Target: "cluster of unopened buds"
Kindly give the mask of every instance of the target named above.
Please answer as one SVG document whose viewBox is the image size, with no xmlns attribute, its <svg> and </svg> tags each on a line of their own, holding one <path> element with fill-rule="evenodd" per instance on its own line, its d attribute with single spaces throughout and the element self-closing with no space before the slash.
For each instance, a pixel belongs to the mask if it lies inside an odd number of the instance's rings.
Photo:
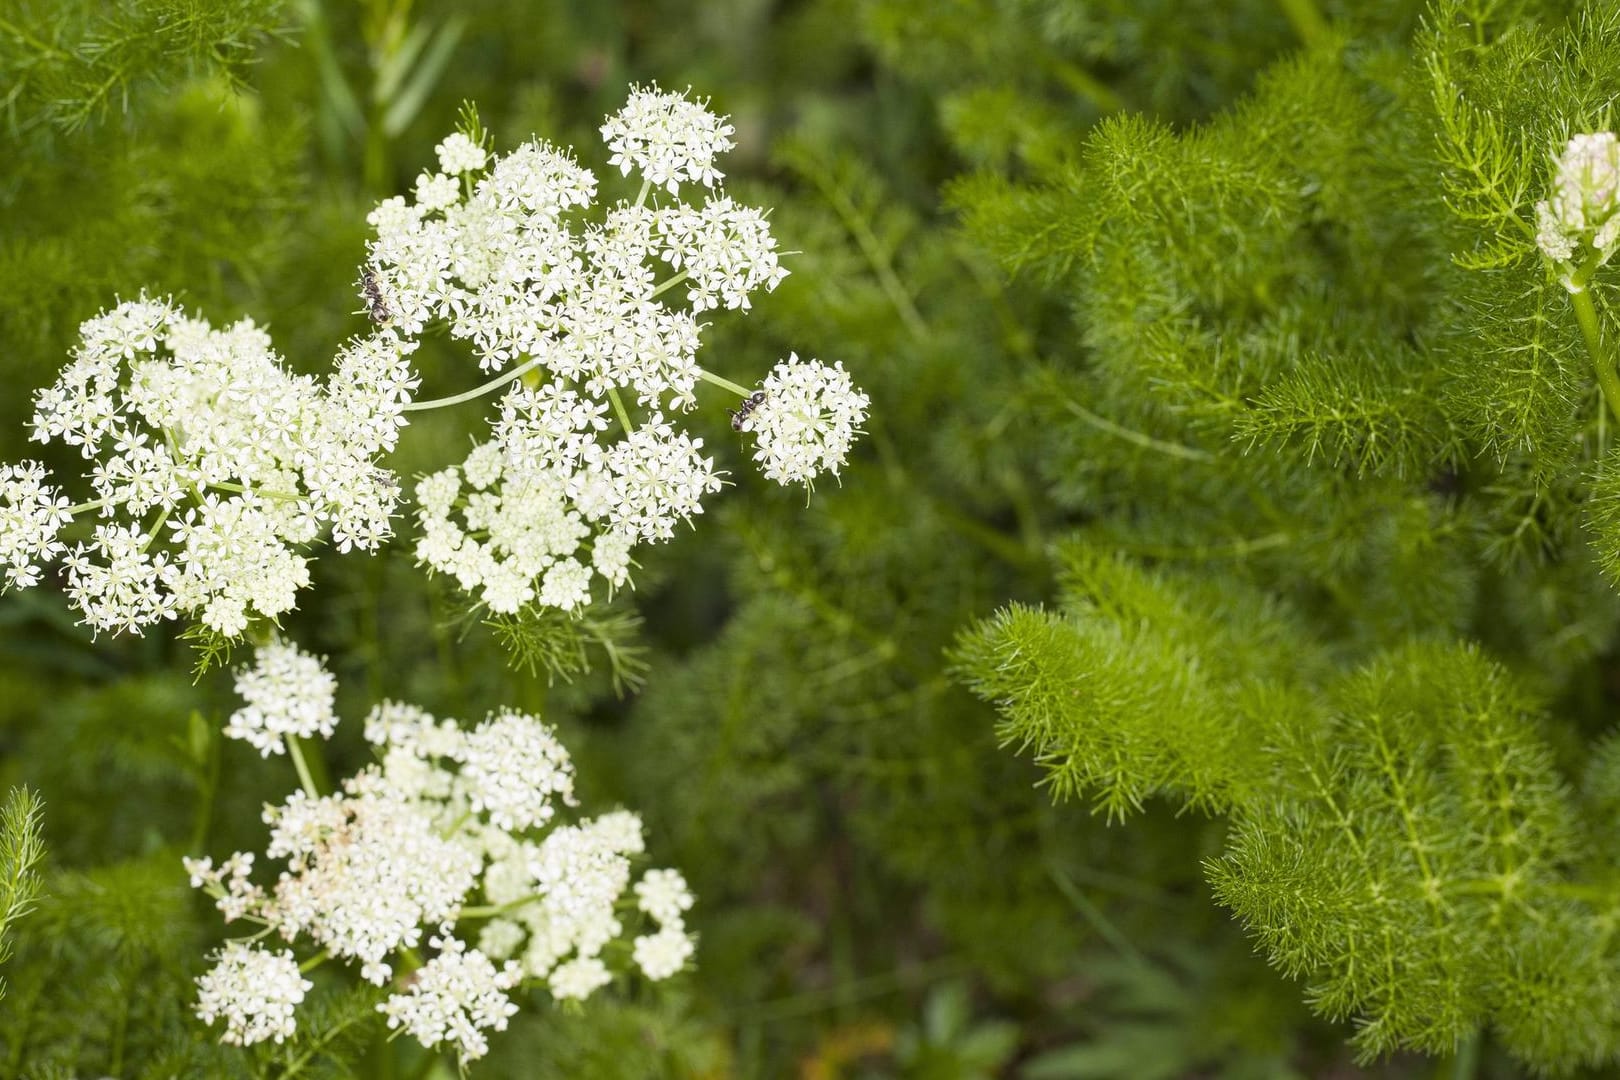
<svg viewBox="0 0 1620 1080">
<path fill-rule="evenodd" d="M 155 622 L 184 616 L 228 638 L 290 609 L 309 580 L 308 552 L 326 534 L 340 548 L 374 549 L 390 537 L 401 486 L 384 464 L 411 412 L 502 394 L 488 442 L 416 485 L 417 557 L 494 612 L 514 613 L 528 604 L 573 611 L 627 582 L 636 544 L 667 540 L 722 484 L 713 459 L 676 418 L 695 406 L 699 382 L 715 385 L 743 402 L 737 427 L 756 436 L 755 458 L 769 479 L 806 485 L 841 468 L 870 403 L 841 368 L 789 357 L 753 390 L 702 368 L 697 361 L 705 311 L 745 308 L 785 278 L 765 214 L 722 193 L 715 157 L 731 148 L 732 127 L 698 100 L 644 88 L 601 127 L 612 167 L 642 180 L 637 197 L 613 203 L 592 220 L 598 179 L 565 151 L 538 141 L 492 159 L 476 126 L 449 136 L 437 148 L 439 170 L 418 177 L 411 196 L 386 199 L 367 218 L 375 232 L 359 291 L 374 328 L 342 348 L 326 381 L 288 372 L 264 332 L 246 320 L 220 330 L 160 299 L 129 301 L 85 323 L 71 365 L 35 400 L 34 438 L 78 448 L 90 497 L 75 504 L 37 461 L 0 467 L 0 566 L 7 587 L 31 586 L 58 560 L 70 599 L 94 629 L 138 632 Z M 463 393 L 423 402 L 411 358 L 423 333 L 438 328 L 469 344 L 487 381 Z M 69 538 L 83 515 L 95 515 L 84 536 Z"/>
<path fill-rule="evenodd" d="M 684 968 L 694 951 L 684 920 L 693 898 L 677 870 L 633 871 L 645 849 L 640 818 L 624 809 L 573 821 L 575 775 L 570 757 L 551 729 L 532 716 L 503 710 L 470 730 L 409 705 L 384 701 L 371 711 L 364 730 L 379 759 L 327 795 L 317 794 L 299 741 L 335 730 L 335 683 L 318 660 L 276 641 L 260 649 L 254 668 L 239 673 L 237 687 L 245 703 L 225 731 L 267 753 L 291 753 L 304 786 L 263 814 L 271 833 L 265 856 L 285 863 L 272 884 L 256 881 L 254 853 L 235 853 L 219 865 L 206 858 L 185 860 L 193 885 L 207 890 L 226 919 L 259 927 L 254 937 L 228 943 L 198 982 L 197 1014 L 208 1024 L 224 1021 L 224 1041 L 238 1045 L 284 1040 L 296 1032 L 296 1008 L 313 985 L 303 974 L 328 959 L 356 965 L 362 979 L 393 990 L 378 1007 L 389 1023 L 429 1047 L 452 1048 L 464 1062 L 488 1052 L 487 1032 L 505 1029 L 525 988 L 545 988 L 554 1000 L 582 1000 L 614 979 L 613 967 L 632 965 L 650 980 L 664 980 Z M 626 947 L 621 943 L 630 922 L 647 929 Z M 317 955 L 301 965 L 292 947 L 306 943 Z"/>
</svg>

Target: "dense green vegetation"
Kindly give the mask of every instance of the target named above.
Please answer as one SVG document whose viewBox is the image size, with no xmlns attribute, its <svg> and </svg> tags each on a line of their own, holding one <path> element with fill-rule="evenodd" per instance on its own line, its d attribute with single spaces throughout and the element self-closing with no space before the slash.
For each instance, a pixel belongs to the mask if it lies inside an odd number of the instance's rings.
<svg viewBox="0 0 1620 1080">
<path fill-rule="evenodd" d="M 251 315 L 296 370 L 318 374 L 368 321 L 356 286 L 375 203 L 406 191 L 472 102 L 500 152 L 538 134 L 610 176 L 596 128 L 639 82 L 695 90 L 736 126 L 726 185 L 740 201 L 766 207 L 791 276 L 747 311 L 705 314 L 704 365 L 748 387 L 790 350 L 845 364 L 872 404 L 849 464 L 810 495 L 761 480 L 717 395 L 687 418 L 731 481 L 689 529 L 639 555 L 634 587 L 576 620 L 536 611 L 495 617 L 416 564 L 410 516 L 383 554 L 321 552 L 284 632 L 337 673 L 343 717 L 390 697 L 472 720 L 505 705 L 544 715 L 573 752 L 587 804 L 638 809 L 657 865 L 680 867 L 694 891 L 695 968 L 664 983 L 624 980 L 575 1008 L 533 992 L 471 1076 L 1061 1078 L 1608 1075 L 1620 1066 L 1620 666 L 1620 466 L 1598 374 L 1613 371 L 1618 269 L 1584 264 L 1575 283 L 1538 248 L 1537 213 L 1569 136 L 1612 129 L 1620 78 L 1620 6 L 1605 0 L 832 0 L 608 3 L 0 0 L 0 329 L 10 390 L 0 401 L 0 461 L 72 459 L 27 440 L 33 390 L 53 382 L 88 318 L 122 298 L 168 294 L 220 324 Z M 195 981 L 225 931 L 179 860 L 265 848 L 260 811 L 295 783 L 290 765 L 220 736 L 250 650 L 169 623 L 142 635 L 91 635 L 49 579 L 0 604 L 0 1077 L 455 1076 L 455 1059 L 387 1035 L 373 986 L 323 966 L 292 1040 L 240 1050 L 194 1018 Z M 421 414 L 388 462 L 407 479 L 458 461 L 486 421 L 476 405 Z M 463 344 L 440 334 L 412 356 L 429 398 L 476 382 Z M 369 755 L 352 721 L 324 749 L 324 775 L 351 774 Z"/>
</svg>

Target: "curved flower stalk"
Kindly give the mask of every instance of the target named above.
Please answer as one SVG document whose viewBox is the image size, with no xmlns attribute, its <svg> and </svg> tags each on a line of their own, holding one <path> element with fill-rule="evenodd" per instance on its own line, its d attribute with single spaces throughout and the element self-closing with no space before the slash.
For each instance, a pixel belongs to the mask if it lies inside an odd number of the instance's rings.
<svg viewBox="0 0 1620 1080">
<path fill-rule="evenodd" d="M 69 599 L 96 630 L 140 632 L 150 624 L 183 616 L 228 639 L 291 608 L 309 580 L 308 553 L 328 533 L 338 549 L 374 550 L 390 537 L 400 485 L 384 464 L 410 414 L 503 393 L 489 441 L 418 487 L 418 563 L 454 576 L 464 591 L 495 613 L 514 613 L 529 605 L 575 612 L 590 602 L 596 582 L 610 593 L 628 582 L 636 544 L 668 540 L 722 484 L 713 459 L 677 419 L 695 406 L 699 381 L 720 387 L 743 402 L 733 426 L 756 434 L 764 475 L 786 485 L 838 471 L 869 404 L 840 368 L 788 361 L 753 391 L 698 365 L 704 311 L 746 308 L 785 277 L 765 212 L 724 195 L 715 157 L 731 148 L 731 126 L 702 102 L 653 88 L 635 88 L 626 107 L 602 125 L 611 167 L 643 179 L 636 200 L 620 200 L 591 218 L 598 180 L 568 152 L 536 140 L 494 159 L 474 118 L 437 146 L 439 170 L 420 175 L 411 195 L 378 204 L 359 290 L 376 329 L 343 347 L 326 382 L 286 371 L 264 332 L 247 319 L 219 331 L 162 299 L 127 302 L 84 323 L 72 363 L 36 400 L 34 437 L 78 448 L 93 497 L 76 505 L 38 462 L 0 465 L 0 569 L 4 587 L 32 586 L 59 559 Z M 413 401 L 419 380 L 408 360 L 429 326 L 469 343 L 489 381 L 444 399 Z"/>
<path fill-rule="evenodd" d="M 683 877 L 675 870 L 633 871 L 645 848 L 640 817 L 626 810 L 577 819 L 573 764 L 554 732 L 534 716 L 502 710 L 470 730 L 411 706 L 386 701 L 373 709 L 364 726 L 378 759 L 324 797 L 314 790 L 300 756 L 298 735 L 332 733 L 335 685 L 318 660 L 278 641 L 265 648 L 236 684 L 247 704 L 233 716 L 226 733 L 262 748 L 269 740 L 286 744 L 305 785 L 264 814 L 271 831 L 266 856 L 285 863 L 272 884 L 254 881 L 255 854 L 236 853 L 217 866 L 208 857 L 184 860 L 194 886 L 207 890 L 226 919 L 259 926 L 252 938 L 229 943 L 199 982 L 198 1015 L 206 1022 L 225 1021 L 224 1041 L 242 1045 L 290 1036 L 296 1029 L 294 1009 L 310 986 L 300 975 L 328 958 L 357 966 L 363 979 L 395 990 L 379 1007 L 390 1027 L 407 1032 L 427 1046 L 449 1045 L 466 1062 L 487 1053 L 487 1032 L 505 1029 L 524 987 L 545 988 L 555 1000 L 582 1000 L 611 981 L 625 957 L 650 980 L 666 979 L 684 968 L 694 952 L 683 918 L 693 901 Z M 258 944 L 271 935 L 319 955 L 299 968 L 293 951 Z M 626 947 L 620 941 L 637 922 L 647 929 Z M 433 953 L 425 962 L 417 955 L 424 943 Z"/>
</svg>

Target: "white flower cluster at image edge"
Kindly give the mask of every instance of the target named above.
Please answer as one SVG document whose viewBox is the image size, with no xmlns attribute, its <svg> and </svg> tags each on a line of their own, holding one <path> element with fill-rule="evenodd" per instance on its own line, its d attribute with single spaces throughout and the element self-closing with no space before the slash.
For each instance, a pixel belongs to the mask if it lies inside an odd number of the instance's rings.
<svg viewBox="0 0 1620 1080">
<path fill-rule="evenodd" d="M 430 474 L 417 488 L 418 560 L 499 614 L 531 605 L 573 611 L 627 583 L 636 544 L 667 541 L 722 484 L 713 457 L 677 421 L 694 406 L 698 381 L 739 389 L 697 364 L 704 311 L 748 308 L 755 293 L 774 290 L 785 276 L 765 212 L 724 195 L 715 158 L 732 148 L 732 126 L 697 99 L 641 87 L 601 128 L 613 169 L 642 177 L 640 194 L 587 221 L 599 183 L 569 152 L 537 140 L 496 158 L 464 131 L 450 135 L 436 148 L 440 171 L 421 174 L 408 197 L 385 199 L 367 218 L 374 231 L 361 290 L 376 328 L 342 348 L 326 381 L 288 372 L 262 329 L 245 320 L 219 330 L 159 299 L 127 302 L 84 323 L 73 361 L 35 400 L 34 438 L 79 449 L 91 498 L 75 506 L 37 461 L 0 466 L 0 562 L 4 587 L 31 587 L 59 560 L 68 597 L 96 630 L 140 632 L 153 623 L 184 616 L 227 638 L 288 611 L 310 581 L 307 550 L 328 533 L 339 550 L 376 548 L 389 537 L 400 485 L 380 459 L 393 450 L 410 408 L 443 407 L 504 390 L 490 438 L 461 462 Z M 742 429 L 757 435 L 756 460 L 773 481 L 805 484 L 842 466 L 869 403 L 841 369 L 792 358 L 774 369 Z M 419 382 L 409 360 L 430 325 L 469 345 L 494 382 L 431 403 L 412 400 Z"/>
<path fill-rule="evenodd" d="M 1620 247 L 1620 140 L 1613 132 L 1575 134 L 1554 161 L 1554 180 L 1550 197 L 1536 204 L 1537 244 L 1548 258 L 1566 267 L 1566 280 L 1577 270 L 1575 265 L 1590 257 L 1600 266 Z"/>
<path fill-rule="evenodd" d="M 10 586 L 37 584 L 44 561 L 60 557 L 69 598 L 96 630 L 139 632 L 152 623 L 185 615 L 226 636 L 238 635 L 253 618 L 272 618 L 290 609 L 310 576 L 304 550 L 328 530 L 340 548 L 376 549 L 389 535 L 399 485 L 376 460 L 394 447 L 414 380 L 405 357 L 416 347 L 387 329 L 344 347 L 330 385 L 286 370 L 264 331 L 246 319 L 219 330 L 161 300 L 126 302 L 82 325 L 80 345 L 57 381 L 35 395 L 33 438 L 76 448 L 86 461 L 91 500 L 73 508 L 35 462 L 0 467 L 0 554 Z M 59 537 L 76 512 L 94 515 L 87 537 L 69 545 Z"/>
<path fill-rule="evenodd" d="M 397 977 L 401 955 L 425 943 L 435 951 L 379 1008 L 389 1022 L 429 1046 L 450 1045 L 465 1062 L 487 1053 L 487 1032 L 503 1030 L 518 1007 L 509 993 L 521 985 L 544 985 L 557 1000 L 583 999 L 613 979 L 603 951 L 626 931 L 624 919 L 638 909 L 658 926 L 632 943 L 631 960 L 649 980 L 666 979 L 685 967 L 694 949 L 683 918 L 693 899 L 681 875 L 656 868 L 636 879 L 632 862 L 645 853 L 641 820 L 626 810 L 565 823 L 558 811 L 575 806 L 573 761 L 552 730 L 530 715 L 503 710 L 470 730 L 409 705 L 384 702 L 368 716 L 364 733 L 380 758 L 324 797 L 300 789 L 263 814 L 271 834 L 265 856 L 285 864 L 272 885 L 254 881 L 254 853 L 236 853 L 217 866 L 208 858 L 185 860 L 193 885 L 209 891 L 227 921 L 245 920 L 290 943 L 305 940 L 332 958 L 357 965 L 362 978 L 380 986 Z M 291 1035 L 304 988 L 290 954 L 232 943 L 199 981 L 199 1017 L 225 1021 L 225 1041 L 244 1044 Z M 254 699 L 228 733 L 259 746 L 275 732 L 329 734 L 330 677 L 315 659 L 276 642 L 237 681 Z M 459 933 L 461 922 L 484 918 L 475 946 Z"/>
</svg>

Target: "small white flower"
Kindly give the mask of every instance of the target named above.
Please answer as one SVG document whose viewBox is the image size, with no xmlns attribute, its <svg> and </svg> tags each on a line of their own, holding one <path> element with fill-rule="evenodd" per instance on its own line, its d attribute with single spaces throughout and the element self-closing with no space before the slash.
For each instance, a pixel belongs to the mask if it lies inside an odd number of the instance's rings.
<svg viewBox="0 0 1620 1080">
<path fill-rule="evenodd" d="M 461 752 L 461 774 L 472 809 L 488 814 L 490 822 L 503 831 L 523 830 L 549 821 L 555 813 L 554 799 L 570 805 L 573 801 L 574 769 L 569 755 L 550 729 L 534 717 L 506 709 L 482 723 L 466 737 Z"/>
<path fill-rule="evenodd" d="M 601 133 L 611 152 L 610 163 L 627 176 L 632 169 L 640 171 L 649 183 L 676 195 L 682 182 L 693 182 L 712 188 L 724 177 L 713 165 L 715 157 L 732 149 L 733 126 L 707 110 L 707 99 L 694 101 L 682 94 L 664 93 L 655 86 L 634 89 L 626 106 L 603 123 Z"/>
<path fill-rule="evenodd" d="M 755 207 L 742 206 L 727 197 L 710 200 L 698 209 L 678 204 L 656 214 L 663 258 L 675 269 L 685 270 L 689 276 L 688 297 L 696 312 L 719 307 L 749 309 L 749 294 L 760 287 L 771 292 L 788 274 L 779 264 L 775 242 L 764 214 Z"/>
<path fill-rule="evenodd" d="M 677 924 L 682 921 L 683 913 L 691 908 L 694 901 L 683 875 L 676 869 L 653 869 L 646 872 L 634 888 L 640 909 L 650 915 L 661 924 Z"/>
<path fill-rule="evenodd" d="M 612 981 L 612 974 L 601 960 L 595 957 L 583 957 L 559 965 L 550 972 L 549 983 L 552 995 L 559 1000 L 584 1000 L 598 989 Z"/>
<path fill-rule="evenodd" d="M 654 934 L 637 937 L 633 944 L 632 956 L 635 963 L 649 979 L 656 981 L 668 978 L 681 970 L 693 955 L 694 947 L 690 936 L 686 934 L 678 919 L 673 924 L 667 925 Z"/>
<path fill-rule="evenodd" d="M 459 202 L 461 194 L 459 182 L 452 176 L 448 176 L 442 173 L 432 174 L 424 172 L 418 176 L 415 185 L 415 196 L 418 207 L 427 212 L 443 211 Z"/>
<path fill-rule="evenodd" d="M 302 977 L 292 951 L 273 952 L 232 941 L 219 953 L 215 967 L 196 980 L 199 991 L 196 1013 L 208 1025 L 223 1017 L 226 1027 L 221 1042 L 244 1047 L 271 1039 L 279 1044 L 296 1032 L 294 1010 L 314 984 Z"/>
<path fill-rule="evenodd" d="M 36 462 L 25 461 L 16 465 L 0 465 L 0 565 L 5 568 L 5 586 L 27 588 L 39 582 L 42 565 L 66 551 L 57 534 L 72 520 L 68 500 L 46 483 L 47 474 L 43 466 Z"/>
<path fill-rule="evenodd" d="M 572 612 L 590 602 L 590 584 L 592 573 L 589 567 L 570 557 L 554 562 L 545 572 L 537 598 L 541 605 Z"/>
<path fill-rule="evenodd" d="M 467 135 L 458 131 L 445 138 L 435 149 L 442 172 L 453 176 L 465 173 L 481 171 L 484 167 L 487 159 L 486 152 Z"/>
<path fill-rule="evenodd" d="M 223 733 L 228 737 L 244 739 L 266 756 L 284 752 L 286 736 L 330 738 L 336 726 L 335 701 L 336 681 L 319 660 L 278 639 L 258 649 L 253 667 L 239 672 L 235 684 L 238 695 L 247 703 L 231 715 Z"/>
<path fill-rule="evenodd" d="M 463 1063 L 485 1056 L 488 1050 L 487 1030 L 504 1031 L 519 1008 L 506 994 L 522 977 L 518 965 L 509 962 L 499 970 L 479 949 L 468 950 L 463 942 L 443 930 L 430 943 L 442 951 L 414 973 L 408 990 L 392 996 L 376 1008 L 386 1015 L 390 1029 L 404 1028 L 425 1047 L 452 1044 Z"/>
<path fill-rule="evenodd" d="M 740 420 L 739 429 L 756 433 L 758 440 L 754 457 L 766 477 L 782 484 L 803 483 L 810 485 L 823 470 L 838 475 L 871 400 L 855 388 L 840 362 L 830 367 L 813 360 L 803 363 L 792 353 L 788 361 L 777 364 L 762 386 L 765 399 Z"/>
<path fill-rule="evenodd" d="M 516 954 L 527 936 L 527 932 L 519 922 L 501 918 L 493 918 L 486 923 L 479 934 L 479 950 L 494 960 L 504 960 Z"/>
</svg>

